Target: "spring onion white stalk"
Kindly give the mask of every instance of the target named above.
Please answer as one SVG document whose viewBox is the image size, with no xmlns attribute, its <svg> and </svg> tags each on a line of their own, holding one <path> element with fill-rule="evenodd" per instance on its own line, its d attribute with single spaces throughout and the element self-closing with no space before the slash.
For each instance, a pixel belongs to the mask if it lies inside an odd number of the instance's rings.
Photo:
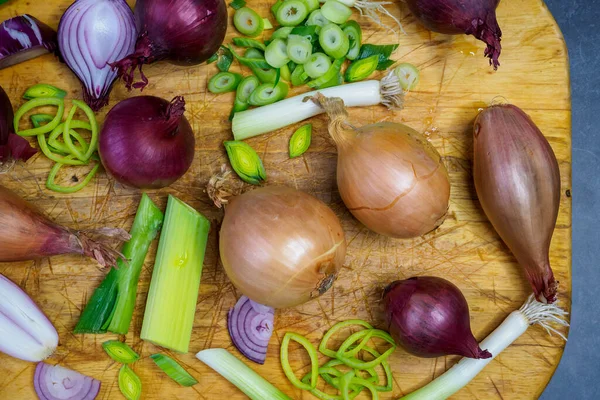
<svg viewBox="0 0 600 400">
<path fill-rule="evenodd" d="M 493 358 L 481 359 L 464 358 L 443 374 L 425 386 L 410 394 L 401 398 L 401 400 L 444 400 L 465 386 L 487 365 L 499 354 L 518 338 L 532 325 L 537 324 L 545 328 L 548 333 L 554 332 L 567 341 L 566 337 L 548 324 L 553 323 L 564 326 L 569 326 L 563 317 L 569 314 L 555 304 L 546 304 L 536 301 L 532 294 L 519 310 L 513 312 L 485 339 L 481 342 L 480 347 L 492 352 Z"/>
<path fill-rule="evenodd" d="M 378 25 L 389 29 L 395 32 L 395 30 L 382 22 L 379 14 L 385 15 L 393 19 L 403 33 L 407 33 L 404 30 L 400 21 L 385 8 L 386 5 L 391 5 L 394 3 L 390 1 L 353 0 L 336 0 L 339 2 L 349 7 L 353 7 L 357 9 L 362 17 L 364 16 L 370 19 Z M 325 2 L 325 0 L 320 0 L 321 4 Z"/>
<path fill-rule="evenodd" d="M 265 106 L 236 113 L 232 121 L 232 129 L 235 140 L 243 140 L 282 128 L 289 125 L 299 122 L 324 112 L 320 106 L 308 99 L 318 92 L 314 91 L 293 97 Z M 375 80 L 365 81 L 318 90 L 322 94 L 327 97 L 338 97 L 343 99 L 346 107 L 367 106 L 382 104 L 391 109 L 398 109 L 402 107 L 403 99 L 403 91 L 399 84 L 398 77 L 392 72 L 379 81 Z"/>
<path fill-rule="evenodd" d="M 251 400 L 290 400 L 292 399 L 274 386 L 225 349 L 214 348 L 201 351 L 196 354 L 196 357 L 217 372 L 247 395 Z"/>
</svg>

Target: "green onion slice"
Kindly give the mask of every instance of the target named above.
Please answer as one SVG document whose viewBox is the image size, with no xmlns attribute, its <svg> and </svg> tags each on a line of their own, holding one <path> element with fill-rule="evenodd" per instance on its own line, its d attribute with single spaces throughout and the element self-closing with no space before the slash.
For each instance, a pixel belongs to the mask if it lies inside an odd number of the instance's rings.
<svg viewBox="0 0 600 400">
<path fill-rule="evenodd" d="M 283 99 L 287 96 L 289 89 L 288 85 L 283 82 L 279 82 L 274 86 L 273 84 L 267 83 L 262 84 L 255 89 L 252 93 L 248 101 L 250 105 L 257 106 L 262 106 L 270 104 Z"/>
<path fill-rule="evenodd" d="M 261 50 L 254 48 L 249 48 L 245 51 L 244 56 L 245 58 L 252 59 L 264 59 L 264 54 Z"/>
<path fill-rule="evenodd" d="M 119 372 L 118 378 L 119 388 L 121 392 L 127 400 L 137 400 L 141 397 L 142 387 L 141 380 L 133 370 L 126 365 L 123 365 Z"/>
<path fill-rule="evenodd" d="M 327 331 L 323 337 L 318 349 L 323 354 L 331 358 L 336 358 L 336 352 L 327 348 L 327 344 L 329 340 L 337 331 L 352 325 L 356 325 L 361 326 L 367 329 L 374 329 L 368 322 L 358 319 L 352 319 L 350 320 L 342 321 L 337 323 L 331 328 Z"/>
<path fill-rule="evenodd" d="M 355 372 L 353 371 L 349 371 L 341 376 L 340 378 L 339 389 L 341 393 L 341 398 L 344 400 L 350 400 L 350 395 L 349 390 L 350 384 L 353 379 L 355 376 Z"/>
<path fill-rule="evenodd" d="M 79 120 L 72 120 L 70 126 L 69 135 L 73 137 L 79 144 L 78 148 L 85 153 L 88 150 L 89 146 L 86 140 L 76 131 L 73 129 L 83 129 L 91 131 L 91 126 L 87 122 Z M 58 140 L 59 136 L 63 136 L 64 126 L 64 122 L 56 127 L 50 134 L 48 140 L 48 145 L 54 149 L 62 153 L 67 154 L 72 154 L 67 146 L 63 143 Z"/>
<path fill-rule="evenodd" d="M 271 7 L 270 9 L 273 15 L 276 16 L 277 12 L 282 5 L 283 5 L 284 1 L 285 0 L 277 0 Z"/>
<path fill-rule="evenodd" d="M 293 86 L 300 86 L 304 84 L 308 81 L 308 77 L 304 77 L 305 73 L 304 65 L 298 65 L 294 70 L 292 74 L 291 75 L 291 82 Z"/>
<path fill-rule="evenodd" d="M 300 335 L 292 332 L 287 332 L 284 337 L 281 346 L 280 352 L 281 364 L 286 376 L 295 387 L 305 390 L 311 390 L 316 388 L 318 376 L 318 370 L 319 368 L 317 351 L 309 340 Z M 289 363 L 289 345 L 291 340 L 295 341 L 305 348 L 311 360 L 311 365 L 310 384 L 302 382 L 301 380 L 296 377 Z"/>
<path fill-rule="evenodd" d="M 285 27 L 285 26 L 280 28 L 273 32 L 271 36 L 271 40 L 278 39 L 286 39 L 294 28 L 290 27 Z"/>
<path fill-rule="evenodd" d="M 63 98 L 66 96 L 67 92 L 54 86 L 47 84 L 37 84 L 28 88 L 23 95 L 23 98 L 28 100 L 36 98 Z"/>
<path fill-rule="evenodd" d="M 24 137 L 36 136 L 41 134 L 45 134 L 52 131 L 55 127 L 59 125 L 62 120 L 64 112 L 64 100 L 60 98 L 37 98 L 30 100 L 24 104 L 15 112 L 14 123 L 14 130 L 17 135 Z M 58 110 L 52 121 L 51 121 L 44 125 L 21 131 L 18 130 L 20 120 L 26 113 L 33 109 L 38 107 L 49 106 L 57 106 Z"/>
<path fill-rule="evenodd" d="M 420 73 L 418 69 L 413 65 L 409 63 L 400 63 L 394 70 L 395 75 L 398 77 L 401 87 L 405 90 L 411 90 L 415 88 L 419 83 Z"/>
<path fill-rule="evenodd" d="M 307 25 L 315 25 L 321 27 L 325 26 L 326 25 L 331 22 L 326 18 L 324 17 L 320 9 L 318 9 L 311 12 L 307 20 L 306 26 Z"/>
<path fill-rule="evenodd" d="M 373 368 L 377 366 L 391 354 L 395 351 L 396 345 L 392 338 L 386 332 L 379 330 L 374 330 L 373 335 L 375 337 L 379 337 L 389 342 L 392 346 L 381 355 L 370 361 L 365 361 L 359 360 L 351 356 L 347 356 L 344 352 L 347 348 L 340 347 L 340 348 L 337 352 L 335 357 L 351 368 L 364 369 Z M 343 345 L 351 338 L 354 336 L 354 341 L 362 336 L 356 334 L 366 335 L 369 331 L 359 331 L 352 335 L 345 341 Z"/>
<path fill-rule="evenodd" d="M 352 14 L 352 10 L 347 6 L 335 0 L 327 0 L 321 7 L 321 11 L 323 16 L 330 21 L 337 24 L 343 24 L 349 19 Z"/>
<path fill-rule="evenodd" d="M 285 41 L 282 39 L 275 39 L 266 47 L 265 54 L 265 59 L 269 65 L 275 68 L 280 68 L 286 64 L 290 61 L 287 54 L 287 47 Z"/>
<path fill-rule="evenodd" d="M 304 0 L 304 2 L 306 5 L 309 12 L 315 10 L 319 9 L 320 5 L 320 4 L 319 0 Z"/>
<path fill-rule="evenodd" d="M 234 58 L 236 58 L 241 64 L 249 67 L 252 68 L 254 67 L 266 69 L 273 68 L 265 61 L 264 57 L 258 58 L 249 58 L 243 57 L 238 55 L 233 48 L 229 47 L 229 49 L 231 52 Z"/>
<path fill-rule="evenodd" d="M 283 26 L 296 26 L 300 24 L 308 15 L 309 11 L 307 6 L 305 2 L 301 0 L 286 0 L 282 5 L 278 7 L 275 13 L 275 17 L 278 23 Z"/>
<path fill-rule="evenodd" d="M 258 78 L 261 83 L 269 83 L 273 84 L 276 82 L 277 76 L 277 71 L 274 69 L 270 68 L 264 69 L 266 68 L 250 67 L 255 76 Z"/>
<path fill-rule="evenodd" d="M 221 46 L 220 51 L 219 49 L 218 56 L 217 67 L 221 72 L 225 72 L 229 71 L 229 69 L 233 61 L 233 55 L 231 51 L 227 47 Z"/>
<path fill-rule="evenodd" d="M 273 25 L 272 24 L 268 18 L 263 18 L 264 30 L 269 30 L 273 29 Z"/>
<path fill-rule="evenodd" d="M 232 39 L 232 40 L 234 44 L 235 45 L 239 47 L 252 48 L 258 49 L 264 51 L 266 47 L 265 45 L 257 40 L 250 38 L 246 38 L 236 37 Z"/>
<path fill-rule="evenodd" d="M 343 57 L 339 59 L 335 60 L 327 72 L 323 75 L 318 78 L 311 81 L 307 82 L 307 85 L 314 89 L 322 89 L 328 87 L 335 86 L 341 83 L 341 79 L 340 70 L 342 65 L 345 60 Z"/>
<path fill-rule="evenodd" d="M 346 57 L 351 60 L 355 60 L 359 54 L 362 42 L 362 30 L 357 22 L 352 19 L 341 26 L 344 33 L 348 36 L 349 40 L 350 47 L 348 53 Z"/>
<path fill-rule="evenodd" d="M 304 65 L 304 70 L 308 76 L 314 79 L 319 77 L 325 74 L 330 68 L 332 64 L 330 58 L 326 54 L 319 52 L 312 54 L 308 60 Z"/>
<path fill-rule="evenodd" d="M 319 34 L 319 43 L 327 55 L 337 59 L 338 58 L 345 57 L 349 49 L 349 39 L 339 26 L 333 23 L 323 26 Z"/>
<path fill-rule="evenodd" d="M 105 352 L 114 360 L 120 363 L 125 364 L 130 364 L 135 362 L 139 360 L 139 355 L 129 346 L 125 343 L 121 342 L 117 340 L 110 340 L 103 343 L 102 346 Z"/>
<path fill-rule="evenodd" d="M 235 113 L 247 110 L 250 106 L 248 103 L 239 101 L 237 98 L 234 101 L 234 107 L 233 105 L 232 110 L 230 113 L 229 120 L 232 121 L 235 114 Z"/>
<path fill-rule="evenodd" d="M 360 60 L 356 60 L 350 64 L 346 70 L 345 74 L 345 78 L 346 82 L 356 82 L 367 78 L 376 70 L 379 63 L 379 55 L 373 55 L 371 56 Z"/>
<path fill-rule="evenodd" d="M 356 60 L 358 60 L 366 58 L 376 54 L 379 55 L 379 63 L 377 69 L 380 70 L 384 70 L 394 63 L 389 58 L 394 50 L 398 47 L 398 44 L 388 45 L 383 45 L 363 44 L 360 49 L 359 55 L 357 56 Z"/>
<path fill-rule="evenodd" d="M 46 123 L 47 123 L 53 120 L 54 118 L 52 115 L 48 114 L 34 114 L 29 117 L 34 127 L 39 127 Z"/>
<path fill-rule="evenodd" d="M 96 118 L 93 110 L 85 103 L 79 100 L 73 100 L 73 107 L 69 114 L 70 118 L 65 119 L 65 124 L 63 132 L 63 140 L 68 148 L 82 161 L 86 161 L 90 159 L 93 153 L 97 150 L 99 130 Z M 91 136 L 89 145 L 84 155 L 80 156 L 77 152 L 72 150 L 77 148 L 73 144 L 69 132 L 73 118 L 72 119 L 71 113 L 74 117 L 75 108 L 81 109 L 85 114 L 88 119 L 89 124 L 91 128 Z"/>
<path fill-rule="evenodd" d="M 39 134 L 41 135 L 37 135 L 38 143 L 42 152 L 46 157 L 55 162 L 67 165 L 85 165 L 88 163 L 77 159 L 73 156 L 63 155 L 57 154 L 51 151 L 46 141 L 46 138 L 44 134 Z"/>
<path fill-rule="evenodd" d="M 88 185 L 97 172 L 100 166 L 100 159 L 95 155 L 91 157 L 97 162 L 94 166 L 86 176 L 86 177 L 77 184 L 72 186 L 62 186 L 55 183 L 55 179 L 60 169 L 66 163 L 57 162 L 51 169 L 47 179 L 46 186 L 48 189 L 59 193 L 63 193 L 67 194 L 74 193 L 82 189 Z M 64 160 L 72 160 L 76 157 L 69 153 Z"/>
<path fill-rule="evenodd" d="M 291 80 L 291 73 L 288 65 L 290 64 L 288 63 L 287 63 L 284 65 L 279 69 L 280 73 L 280 77 L 285 81 L 290 82 Z"/>
<path fill-rule="evenodd" d="M 170 357 L 162 354 L 154 354 L 150 356 L 159 368 L 164 372 L 172 379 L 181 385 L 186 387 L 193 386 L 199 382 L 192 376 L 176 361 Z"/>
<path fill-rule="evenodd" d="M 241 33 L 247 36 L 251 37 L 255 37 L 261 34 L 264 28 L 264 21 L 255 11 L 248 7 L 243 7 L 236 10 L 233 20 L 235 28 Z"/>
<path fill-rule="evenodd" d="M 246 6 L 246 1 L 244 0 L 234 0 L 229 4 L 233 9 L 237 10 Z"/>
<path fill-rule="evenodd" d="M 289 145 L 289 154 L 290 158 L 297 157 L 305 153 L 308 149 L 311 143 L 312 129 L 312 124 L 309 123 L 302 126 L 295 131 L 290 140 Z"/>
<path fill-rule="evenodd" d="M 288 38 L 287 47 L 287 54 L 290 60 L 298 64 L 303 64 L 307 62 L 312 54 L 312 44 L 310 40 L 304 36 L 290 34 Z"/>
<path fill-rule="evenodd" d="M 261 182 L 266 180 L 266 173 L 262 161 L 254 149 L 244 142 L 240 141 L 225 141 L 224 144 L 232 167 L 239 177 L 246 182 L 255 185 L 259 185 Z"/>
<path fill-rule="evenodd" d="M 260 84 L 259 79 L 254 76 L 248 76 L 243 79 L 238 86 L 236 92 L 236 100 L 243 103 L 247 103 L 249 99 L 251 94 Z"/>
<path fill-rule="evenodd" d="M 242 75 L 236 73 L 226 72 L 219 72 L 209 80 L 208 86 L 208 90 L 213 93 L 217 94 L 235 91 L 242 79 Z"/>
</svg>

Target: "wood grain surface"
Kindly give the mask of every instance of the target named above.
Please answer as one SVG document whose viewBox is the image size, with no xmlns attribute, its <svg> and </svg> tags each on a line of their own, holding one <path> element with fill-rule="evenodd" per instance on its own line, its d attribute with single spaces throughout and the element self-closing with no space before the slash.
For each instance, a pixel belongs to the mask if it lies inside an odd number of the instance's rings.
<svg viewBox="0 0 600 400">
<path fill-rule="evenodd" d="M 495 73 L 483 56 L 484 44 L 470 37 L 441 35 L 428 32 L 415 21 L 401 1 L 387 7 L 401 19 L 408 34 L 399 36 L 400 47 L 393 58 L 416 64 L 421 70 L 421 85 L 406 97 L 406 108 L 400 112 L 390 112 L 381 106 L 350 110 L 351 119 L 361 125 L 383 120 L 405 123 L 426 135 L 444 158 L 452 184 L 449 219 L 435 232 L 412 240 L 393 240 L 370 232 L 348 214 L 338 194 L 335 180 L 336 150 L 326 131 L 326 117 L 314 117 L 313 142 L 305 156 L 289 160 L 286 146 L 295 126 L 247 141 L 264 158 L 269 184 L 284 184 L 300 188 L 328 203 L 342 220 L 349 246 L 345 267 L 333 288 L 319 299 L 293 309 L 279 310 L 265 366 L 250 366 L 295 399 L 312 399 L 311 395 L 290 386 L 279 365 L 279 345 L 284 333 L 291 330 L 307 336 L 315 345 L 334 322 L 359 317 L 383 326 L 382 289 L 391 281 L 417 275 L 438 275 L 458 284 L 470 304 L 472 331 L 480 341 L 512 311 L 520 306 L 531 291 L 523 273 L 488 222 L 479 206 L 472 181 L 472 123 L 479 109 L 501 96 L 527 111 L 551 143 L 560 163 L 562 186 L 560 211 L 551 249 L 551 264 L 559 282 L 559 303 L 569 310 L 571 283 L 571 108 L 567 50 L 558 26 L 541 0 L 506 0 L 499 3 L 498 19 L 503 31 L 501 66 Z M 212 206 L 203 190 L 208 180 L 227 161 L 221 142 L 231 138 L 229 114 L 234 94 L 214 95 L 206 91 L 207 79 L 215 73 L 216 66 L 179 67 L 163 62 L 144 68 L 151 82 L 144 93 L 169 98 L 182 94 L 187 102 L 187 114 L 196 135 L 196 155 L 191 171 L 169 188 L 148 193 L 163 208 L 169 192 L 190 204 L 213 220 L 189 354 L 173 354 L 200 382 L 192 388 L 180 388 L 154 365 L 149 355 L 163 350 L 138 339 L 156 248 L 155 242 L 144 265 L 133 323 L 126 340 L 143 358 L 132 366 L 143 382 L 143 399 L 244 399 L 244 395 L 194 357 L 195 351 L 221 346 L 240 356 L 231 343 L 226 327 L 226 313 L 240 295 L 224 273 L 217 254 L 217 230 L 223 212 Z M 105 356 L 100 343 L 117 335 L 76 335 L 71 332 L 86 301 L 107 272 L 90 260 L 70 255 L 30 262 L 0 264 L 0 271 L 27 291 L 54 323 L 60 334 L 60 346 L 50 360 L 103 381 L 99 399 L 122 399 L 117 384 L 118 365 Z M 102 173 L 85 189 L 73 195 L 61 195 L 46 190 L 44 185 L 51 163 L 40 155 L 0 176 L 0 184 L 8 186 L 62 224 L 78 229 L 111 226 L 130 229 L 141 192 L 122 186 Z M 541 394 L 558 364 L 564 348 L 563 341 L 533 326 L 453 398 L 460 399 L 535 399 Z M 22 102 L 20 96 L 28 86 L 42 81 L 68 90 L 70 98 L 81 97 L 80 83 L 67 67 L 48 55 L 0 71 L 0 84 L 8 93 L 16 109 Z M 381 396 L 393 400 L 429 382 L 457 362 L 458 357 L 416 358 L 399 349 L 390 358 L 394 376 L 394 393 Z M 32 380 L 35 365 L 0 354 L 0 399 L 35 399 Z M 0 7 L 0 21 L 27 12 L 55 28 L 71 0 L 14 0 Z M 393 43 L 397 38 L 355 14 L 363 28 L 366 43 Z M 99 113 L 100 122 L 113 104 L 138 92 L 128 93 L 119 82 L 112 92 L 110 105 Z M 306 356 L 296 348 L 290 357 L 296 369 L 307 364 Z M 266 18 L 271 1 L 249 1 Z M 231 26 L 227 38 L 237 35 Z"/>
</svg>

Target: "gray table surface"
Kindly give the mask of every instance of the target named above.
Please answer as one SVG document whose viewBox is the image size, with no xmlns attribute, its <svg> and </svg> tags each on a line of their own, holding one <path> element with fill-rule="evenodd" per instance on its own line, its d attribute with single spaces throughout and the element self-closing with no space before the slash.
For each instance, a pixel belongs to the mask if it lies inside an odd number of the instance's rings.
<svg viewBox="0 0 600 400">
<path fill-rule="evenodd" d="M 596 285 L 600 283 L 600 261 L 597 257 L 600 239 L 600 233 L 597 228 L 600 211 L 600 134 L 598 130 L 600 116 L 600 0 L 545 0 L 561 29 L 566 40 L 570 59 L 572 94 L 572 104 L 573 212 L 573 234 L 572 238 L 573 252 L 572 272 L 573 272 L 571 329 L 565 353 L 554 376 L 542 396 L 541 400 L 568 399 L 575 400 L 600 399 L 600 333 L 596 330 L 600 327 L 599 294 Z"/>
</svg>

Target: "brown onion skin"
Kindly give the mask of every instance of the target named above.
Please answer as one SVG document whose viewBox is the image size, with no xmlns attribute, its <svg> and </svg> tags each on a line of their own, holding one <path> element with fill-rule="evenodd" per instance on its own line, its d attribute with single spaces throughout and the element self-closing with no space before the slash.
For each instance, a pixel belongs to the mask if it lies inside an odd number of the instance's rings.
<svg viewBox="0 0 600 400">
<path fill-rule="evenodd" d="M 405 280 L 392 282 L 385 290 L 384 299 L 386 315 L 387 328 L 398 344 L 411 354 L 421 357 L 430 358 L 446 355 L 460 355 L 466 357 L 479 359 L 493 356 L 486 350 L 481 349 L 471 331 L 468 304 L 462 292 L 452 283 L 442 278 L 425 276 L 409 278 Z"/>
<path fill-rule="evenodd" d="M 298 190 L 284 186 L 269 186 L 253 190 L 233 198 L 227 206 L 220 232 L 220 255 L 225 271 L 237 289 L 255 302 L 274 308 L 294 307 L 319 296 L 330 288 L 343 264 L 346 252 L 346 241 L 339 219 L 327 205 L 314 197 Z"/>
<path fill-rule="evenodd" d="M 518 262 L 522 266 L 538 300 L 551 303 L 556 300 L 557 284 L 550 266 L 549 251 L 552 236 L 556 223 L 560 201 L 560 173 L 558 163 L 552 148 L 542 133 L 528 115 L 516 106 L 507 104 L 491 106 L 480 113 L 474 124 L 474 178 L 476 191 L 483 210 L 497 232 L 515 256 Z"/>
</svg>

